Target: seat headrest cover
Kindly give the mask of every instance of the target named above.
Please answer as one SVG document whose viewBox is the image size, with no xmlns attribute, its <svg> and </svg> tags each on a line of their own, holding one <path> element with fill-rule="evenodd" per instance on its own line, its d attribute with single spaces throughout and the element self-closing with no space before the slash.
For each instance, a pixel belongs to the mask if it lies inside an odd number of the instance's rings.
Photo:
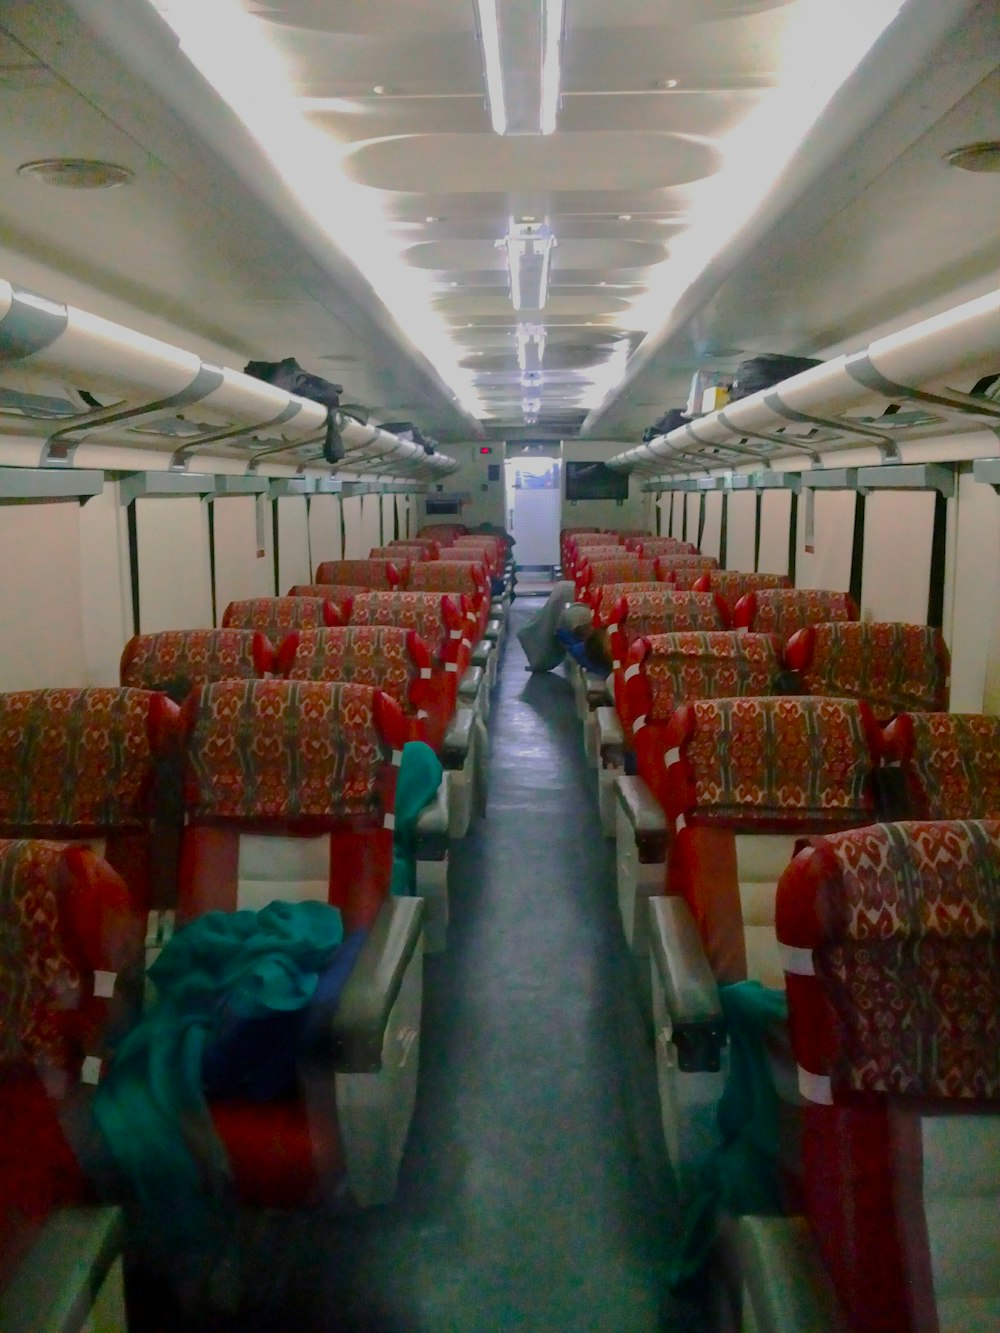
<svg viewBox="0 0 1000 1333">
<path fill-rule="evenodd" d="M 295 629 L 321 626 L 336 622 L 329 619 L 332 612 L 336 617 L 336 609 L 330 600 L 336 591 L 338 599 L 345 593 L 344 589 L 325 586 L 322 596 L 292 595 L 281 597 L 268 597 L 240 600 L 229 603 L 223 617 L 223 627 L 257 630 L 276 640 Z"/>
</svg>

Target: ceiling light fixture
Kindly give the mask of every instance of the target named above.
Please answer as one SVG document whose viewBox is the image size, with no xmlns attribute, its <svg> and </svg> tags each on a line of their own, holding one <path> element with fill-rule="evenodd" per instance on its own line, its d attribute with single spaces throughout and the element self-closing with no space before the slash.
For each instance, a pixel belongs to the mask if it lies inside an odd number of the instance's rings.
<svg viewBox="0 0 1000 1333">
<path fill-rule="evenodd" d="M 543 326 L 535 324 L 518 324 L 516 331 L 518 364 L 521 372 L 540 372 L 546 343 L 546 332 Z"/>
<path fill-rule="evenodd" d="M 566 0 L 474 0 L 491 124 L 497 134 L 550 134 L 555 130 L 560 94 L 561 58 Z"/>
<path fill-rule="evenodd" d="M 515 223 L 511 220 L 509 234 L 496 242 L 496 248 L 506 250 L 510 282 L 511 301 L 515 310 L 542 310 L 546 304 L 551 254 L 556 239 L 548 225 Z"/>
<path fill-rule="evenodd" d="M 55 158 L 27 162 L 16 169 L 18 174 L 52 186 L 74 189 L 109 189 L 128 183 L 133 179 L 134 174 L 131 169 L 121 165 L 98 160 L 65 158 Z"/>
<path fill-rule="evenodd" d="M 971 172 L 988 173 L 1000 172 L 1000 141 L 986 141 L 971 144 L 952 150 L 944 155 L 944 160 L 948 165 Z"/>
<path fill-rule="evenodd" d="M 525 422 L 528 424 L 535 424 L 538 420 L 542 404 L 540 397 L 522 398 L 522 410 Z"/>
</svg>

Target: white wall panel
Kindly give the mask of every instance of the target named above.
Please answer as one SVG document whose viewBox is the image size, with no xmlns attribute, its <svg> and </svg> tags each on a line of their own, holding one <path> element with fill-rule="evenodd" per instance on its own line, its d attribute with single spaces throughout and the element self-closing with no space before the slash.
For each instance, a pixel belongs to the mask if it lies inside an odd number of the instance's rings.
<svg viewBox="0 0 1000 1333">
<path fill-rule="evenodd" d="M 0 688 L 5 691 L 56 686 L 78 686 L 87 682 L 80 586 L 80 504 L 75 501 L 0 506 L 0 623 L 3 647 L 0 653 Z"/>
<path fill-rule="evenodd" d="M 372 494 L 362 496 L 362 528 L 364 548 L 362 555 L 367 557 L 371 549 L 382 544 L 381 539 L 381 496 Z"/>
<path fill-rule="evenodd" d="M 683 524 L 685 493 L 681 492 L 674 492 L 672 496 L 672 504 L 670 530 L 668 535 L 679 540 L 683 537 Z"/>
<path fill-rule="evenodd" d="M 926 625 L 927 617 L 935 496 L 933 492 L 889 492 L 869 494 L 865 505 L 863 574 L 861 604 L 862 615 L 877 621 L 901 621 Z"/>
<path fill-rule="evenodd" d="M 944 628 L 952 654 L 951 709 L 958 712 L 984 711 L 994 715 L 1000 714 L 1000 516 L 1000 499 L 990 486 L 976 482 L 970 473 L 959 476 L 957 500 L 953 510 L 957 527 L 953 566 L 948 572 L 951 614 Z"/>
<path fill-rule="evenodd" d="M 366 544 L 362 527 L 361 496 L 349 496 L 342 499 L 345 535 L 343 558 L 348 559 L 365 558 L 372 544 Z"/>
<path fill-rule="evenodd" d="M 292 585 L 312 582 L 315 563 L 311 560 L 307 514 L 307 502 L 305 496 L 282 496 L 276 502 L 278 533 L 278 595 L 284 595 Z"/>
<path fill-rule="evenodd" d="M 197 496 L 139 498 L 134 504 L 138 563 L 139 605 L 139 630 L 145 634 L 174 628 L 212 628 L 212 598 L 207 503 Z"/>
<path fill-rule="evenodd" d="M 708 492 L 706 497 L 705 522 L 700 550 L 705 554 L 716 558 L 720 558 L 722 510 L 725 497 L 721 492 Z"/>
<path fill-rule="evenodd" d="M 338 495 L 318 494 L 309 499 L 309 524 L 311 555 L 314 569 L 322 561 L 343 559 L 342 543 L 340 499 Z"/>
<path fill-rule="evenodd" d="M 398 494 L 395 498 L 395 529 L 400 539 L 405 538 L 407 531 L 407 518 L 409 502 L 409 498 Z"/>
<path fill-rule="evenodd" d="M 849 591 L 850 583 L 856 494 L 852 491 L 818 491 L 815 496 L 814 535 L 814 550 L 811 554 L 805 550 L 807 527 L 806 517 L 808 497 L 805 493 L 800 501 L 797 539 L 798 545 L 796 583 L 799 587 Z"/>
<path fill-rule="evenodd" d="M 80 592 L 86 667 L 85 683 L 93 685 L 118 685 L 120 653 L 133 632 L 133 619 L 128 536 L 127 511 L 120 503 L 119 483 L 107 482 L 102 493 L 89 500 L 80 509 L 80 534 L 81 556 Z"/>
<path fill-rule="evenodd" d="M 394 540 L 395 495 L 387 494 L 380 497 L 381 505 L 381 516 L 382 540 L 380 544 L 384 545 Z"/>
<path fill-rule="evenodd" d="M 232 496 L 213 501 L 213 520 L 215 563 L 216 613 L 220 626 L 226 608 L 230 601 L 275 595 L 273 552 L 273 535 L 271 501 L 265 496 Z"/>
<path fill-rule="evenodd" d="M 789 491 L 762 491 L 761 528 L 758 558 L 758 571 L 767 573 L 788 574 L 789 535 L 793 494 Z"/>
<path fill-rule="evenodd" d="M 698 531 L 701 508 L 701 493 L 693 492 L 685 495 L 687 520 L 686 524 L 687 540 L 696 545 L 698 544 Z"/>
<path fill-rule="evenodd" d="M 726 569 L 749 572 L 754 570 L 756 531 L 756 493 L 751 490 L 730 493 L 728 507 Z"/>
</svg>

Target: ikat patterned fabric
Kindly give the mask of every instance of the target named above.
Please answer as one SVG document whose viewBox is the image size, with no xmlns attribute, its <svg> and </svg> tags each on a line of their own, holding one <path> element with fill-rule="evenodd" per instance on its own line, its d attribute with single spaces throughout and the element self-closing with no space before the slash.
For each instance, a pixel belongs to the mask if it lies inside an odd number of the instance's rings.
<svg viewBox="0 0 1000 1333">
<path fill-rule="evenodd" d="M 249 678 L 258 675 L 253 649 L 254 632 L 235 628 L 214 630 L 175 630 L 136 636 L 126 645 L 121 659 L 120 676 L 122 685 L 165 692 L 180 703 L 194 684 L 234 678 Z"/>
<path fill-rule="evenodd" d="M 628 613 L 623 628 L 629 646 L 638 638 L 656 634 L 696 631 L 718 630 L 723 628 L 719 611 L 712 593 L 699 593 L 675 590 L 665 583 L 653 588 L 638 589 L 624 583 L 616 587 L 605 586 L 601 604 L 602 618 L 608 616 L 616 602 L 624 597 Z"/>
<path fill-rule="evenodd" d="M 432 591 L 458 594 L 463 593 L 474 597 L 481 586 L 475 572 L 482 567 L 476 562 L 461 560 L 447 560 L 446 553 L 442 553 L 442 558 L 437 561 L 424 562 L 411 568 L 409 588 L 414 591 Z"/>
<path fill-rule="evenodd" d="M 144 690 L 101 687 L 42 689 L 0 695 L 0 826 L 27 832 L 29 828 L 91 831 L 147 827 L 147 806 L 153 777 L 149 721 L 151 701 L 157 697 Z"/>
<path fill-rule="evenodd" d="M 790 581 L 787 575 L 719 570 L 710 572 L 711 589 L 719 593 L 731 607 L 744 595 L 751 590 L 777 590 L 790 588 Z"/>
<path fill-rule="evenodd" d="M 0 840 L 0 1065 L 0 1075 L 20 1065 L 61 1070 L 67 1062 L 66 1036 L 61 1016 L 71 1012 L 81 1000 L 82 977 L 63 946 L 56 884 L 58 867 L 64 851 L 63 844 L 40 840 Z"/>
<path fill-rule="evenodd" d="M 420 561 L 433 558 L 435 544 L 431 542 L 393 545 L 372 548 L 369 553 L 369 559 L 384 559 L 398 562 L 413 561 Z"/>
<path fill-rule="evenodd" d="M 754 632 L 775 634 L 784 642 L 798 630 L 807 626 L 825 623 L 857 620 L 857 610 L 848 593 L 817 589 L 770 589 L 760 588 L 755 591 L 756 611 L 751 628 Z"/>
<path fill-rule="evenodd" d="M 445 623 L 444 598 L 440 592 L 395 591 L 390 593 L 368 593 L 354 597 L 350 625 L 387 625 L 415 631 L 432 652 L 440 656 L 448 643 L 448 629 Z"/>
<path fill-rule="evenodd" d="M 640 559 L 635 556 L 625 555 L 596 559 L 591 563 L 589 554 L 582 553 L 584 575 L 589 575 L 589 586 L 623 582 L 656 582 L 659 578 L 657 563 L 654 559 Z"/>
<path fill-rule="evenodd" d="M 376 559 L 350 559 L 320 562 L 316 570 L 315 583 L 320 584 L 343 585 L 355 585 L 375 589 L 391 589 L 397 580 L 390 576 L 389 565 L 394 566 L 400 574 L 405 561 L 401 557 L 396 560 Z"/>
<path fill-rule="evenodd" d="M 699 554 L 693 544 L 669 537 L 660 537 L 644 536 L 631 539 L 628 543 L 630 548 L 641 544 L 643 555 L 647 557 L 680 555 L 685 554 Z"/>
<path fill-rule="evenodd" d="M 647 641 L 650 646 L 641 666 L 650 691 L 650 711 L 647 721 L 666 721 L 685 700 L 769 695 L 774 693 L 774 681 L 781 667 L 777 641 L 769 636 L 738 634 L 731 631 L 691 632 L 651 635 Z"/>
<path fill-rule="evenodd" d="M 833 1087 L 852 1091 L 956 1099 L 995 1099 L 1000 1097 L 1000 821 L 919 821 L 877 825 L 824 839 L 835 857 L 838 874 L 827 877 L 819 892 L 816 913 L 825 926 L 826 941 L 813 952 L 815 970 L 836 1013 L 840 1049 L 830 1073 Z"/>
<path fill-rule="evenodd" d="M 691 570 L 712 571 L 718 569 L 718 561 L 716 557 L 701 554 L 677 553 L 659 556 L 661 567 L 664 571 L 677 570 Z"/>
<path fill-rule="evenodd" d="M 323 596 L 264 597 L 230 602 L 223 615 L 223 627 L 229 628 L 261 631 L 275 644 L 288 633 L 296 629 L 320 627 L 327 623 L 327 599 L 333 595 L 328 585 Z M 338 595 L 343 595 L 344 589 L 337 589 Z"/>
<path fill-rule="evenodd" d="M 856 697 L 868 701 L 880 722 L 902 711 L 944 711 L 948 704 L 949 657 L 939 630 L 926 626 L 892 622 L 871 623 L 853 622 L 815 624 L 815 647 L 812 664 L 799 673 L 803 689 L 806 693 Z"/>
<path fill-rule="evenodd" d="M 189 728 L 185 798 L 189 815 L 194 819 L 301 820 L 374 815 L 381 809 L 380 778 L 390 756 L 374 719 L 374 691 L 362 685 L 308 681 L 222 681 L 204 688 L 184 707 Z"/>
<path fill-rule="evenodd" d="M 904 715 L 912 738 L 912 751 L 907 767 L 919 784 L 923 817 L 937 819 L 1000 818 L 1000 718 L 977 714 L 916 713 Z"/>
<path fill-rule="evenodd" d="M 411 631 L 394 626 L 353 625 L 343 628 L 301 631 L 294 660 L 288 673 L 288 679 L 335 681 L 364 685 L 383 690 L 392 696 L 405 708 L 409 709 L 411 687 L 419 677 L 419 668 L 410 655 L 408 644 Z"/>
<path fill-rule="evenodd" d="M 860 704 L 855 700 L 781 696 L 770 698 L 737 698 L 694 701 L 690 704 L 695 720 L 694 731 L 683 751 L 691 782 L 692 809 L 702 823 L 725 823 L 748 818 L 775 824 L 836 823 L 873 819 L 875 806 L 870 782 L 874 761 Z"/>
</svg>

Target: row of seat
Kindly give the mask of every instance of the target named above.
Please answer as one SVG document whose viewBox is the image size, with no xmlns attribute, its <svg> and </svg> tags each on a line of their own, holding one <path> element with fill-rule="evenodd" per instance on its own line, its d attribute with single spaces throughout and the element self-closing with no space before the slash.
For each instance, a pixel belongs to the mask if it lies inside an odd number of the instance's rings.
<svg viewBox="0 0 1000 1333">
<path fill-rule="evenodd" d="M 84 1291 L 120 1245 L 120 1214 L 97 1206 L 76 1133 L 114 1054 L 139 1018 L 145 969 L 181 925 L 289 899 L 338 908 L 345 933 L 338 1003 L 316 1006 L 296 1039 L 275 1043 L 298 1054 L 309 1075 L 265 1102 L 227 1086 L 208 1102 L 207 1136 L 223 1143 L 235 1202 L 285 1207 L 339 1197 L 345 1186 L 358 1204 L 391 1198 L 414 1101 L 419 1060 L 422 952 L 446 942 L 448 839 L 465 831 L 484 775 L 486 722 L 475 701 L 487 696 L 503 635 L 478 643 L 493 611 L 502 624 L 509 593 L 497 542 L 490 541 L 475 603 L 439 593 L 362 590 L 347 607 L 322 597 L 311 625 L 286 608 L 309 598 L 268 599 L 226 612 L 256 628 L 182 631 L 136 636 L 122 653 L 121 686 L 25 691 L 0 698 L 0 935 L 6 943 L 5 964 L 0 1134 L 0 1307 L 4 1329 L 38 1328 L 48 1286 L 63 1299 L 51 1265 L 62 1262 Z M 460 676 L 475 672 L 472 708 L 457 707 Z M 445 782 L 420 748 L 412 740 L 431 741 L 446 769 Z M 502 580 L 497 599 L 485 595 L 496 567 Z"/>
<path fill-rule="evenodd" d="M 708 1257 L 720 1279 L 715 1319 L 724 1328 L 898 1330 L 994 1328 L 1000 1321 L 996 1212 L 1000 1198 L 1000 1157 L 997 928 L 1000 923 L 1000 718 L 947 714 L 948 655 L 938 632 L 922 627 L 844 621 L 799 627 L 783 653 L 799 679 L 781 681 L 780 639 L 730 632 L 646 633 L 626 648 L 617 629 L 615 692 L 619 751 L 609 757 L 620 908 L 652 1015 L 664 1134 L 688 1212 L 673 1276 L 689 1277 Z M 722 1217 L 714 1239 L 703 1218 L 714 1202 Z"/>
</svg>

